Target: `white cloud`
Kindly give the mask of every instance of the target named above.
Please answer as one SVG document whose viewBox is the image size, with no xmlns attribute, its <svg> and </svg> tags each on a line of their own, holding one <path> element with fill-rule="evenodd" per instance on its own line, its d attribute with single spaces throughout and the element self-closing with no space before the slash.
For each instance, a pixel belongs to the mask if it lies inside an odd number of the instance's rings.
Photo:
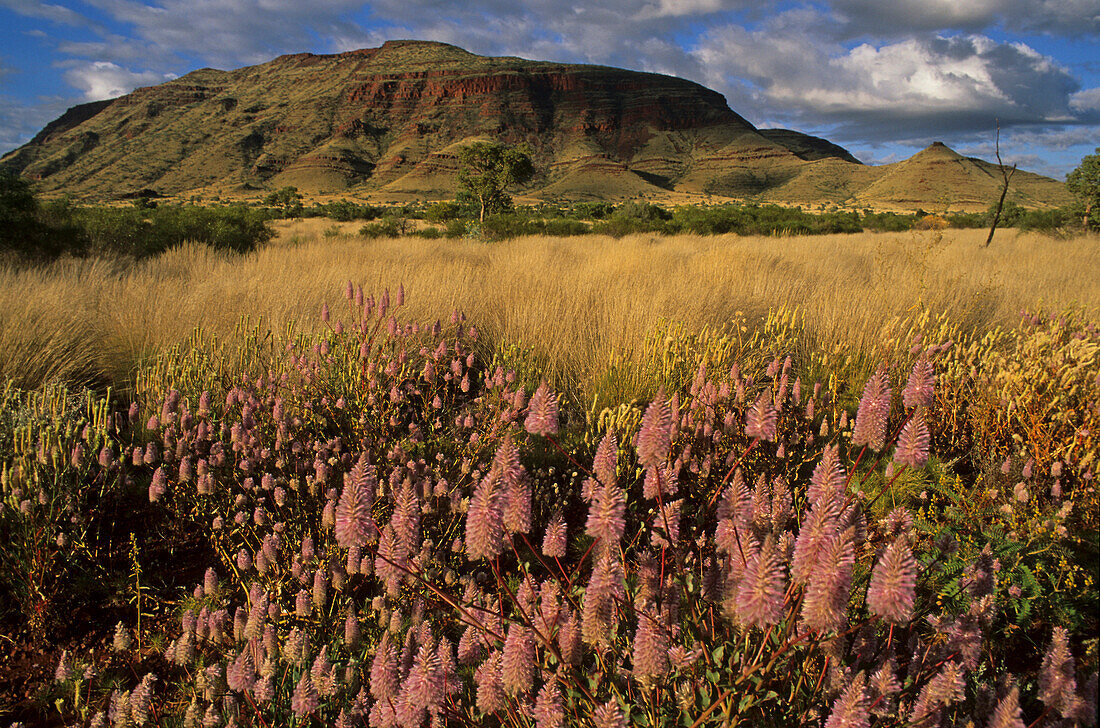
<svg viewBox="0 0 1100 728">
<path fill-rule="evenodd" d="M 983 36 L 927 36 L 880 44 L 865 43 L 849 49 L 839 44 L 820 45 L 809 34 L 777 36 L 765 31 L 749 32 L 735 25 L 710 31 L 695 49 L 712 85 L 737 89 L 738 78 L 750 81 L 754 101 L 768 113 L 813 126 L 838 125 L 847 130 L 846 138 L 916 138 L 937 132 L 948 133 L 1005 126 L 1081 123 L 1070 99 L 1079 86 L 1067 69 L 1023 44 L 997 42 Z"/>
<path fill-rule="evenodd" d="M 1011 30 L 1080 36 L 1100 33 L 1100 0 L 831 0 L 830 5 L 852 33 L 866 32 L 886 37 L 949 30 L 980 32 L 999 25 Z"/>
<path fill-rule="evenodd" d="M 5 7 L 25 16 L 38 18 L 57 23 L 76 26 L 86 25 L 88 21 L 85 17 L 69 8 L 57 4 L 45 2 L 41 0 L 0 0 L 0 7 Z"/>
<path fill-rule="evenodd" d="M 1100 87 L 1081 90 L 1071 95 L 1069 102 L 1070 106 L 1075 110 L 1083 114 L 1090 113 L 1095 116 L 1100 115 Z"/>
<path fill-rule="evenodd" d="M 124 95 L 137 87 L 158 84 L 175 77 L 174 74 L 167 74 L 148 71 L 144 72 L 132 72 L 106 60 L 77 64 L 65 71 L 64 76 L 68 83 L 82 92 L 84 101 L 92 101 L 113 98 Z"/>
</svg>

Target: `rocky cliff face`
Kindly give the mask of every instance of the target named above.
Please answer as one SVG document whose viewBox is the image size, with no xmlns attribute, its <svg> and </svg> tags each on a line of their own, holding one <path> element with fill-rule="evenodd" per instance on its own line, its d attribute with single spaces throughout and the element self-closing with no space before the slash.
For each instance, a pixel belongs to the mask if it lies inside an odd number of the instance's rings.
<svg viewBox="0 0 1100 728">
<path fill-rule="evenodd" d="M 74 107 L 21 148 L 5 156 L 0 165 L 37 180 L 41 189 L 97 198 L 113 197 L 148 188 L 167 195 L 201 191 L 233 192 L 295 185 L 304 191 L 436 196 L 453 194 L 457 147 L 481 138 L 528 145 L 539 173 L 530 191 L 549 197 L 616 197 L 679 191 L 766 199 L 774 189 L 797 201 L 838 201 L 853 195 L 852 184 L 811 186 L 802 200 L 799 178 L 862 179 L 869 170 L 841 148 L 826 141 L 787 130 L 758 130 L 728 107 L 720 94 L 683 79 L 604 67 L 477 56 L 447 44 L 398 40 L 379 47 L 335 55 L 294 54 L 235 71 L 204 70 L 112 100 Z"/>
</svg>

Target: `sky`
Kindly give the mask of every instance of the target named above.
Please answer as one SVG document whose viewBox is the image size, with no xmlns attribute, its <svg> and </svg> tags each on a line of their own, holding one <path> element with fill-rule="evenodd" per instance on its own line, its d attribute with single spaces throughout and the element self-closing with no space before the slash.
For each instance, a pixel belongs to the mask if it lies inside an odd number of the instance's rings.
<svg viewBox="0 0 1100 728">
<path fill-rule="evenodd" d="M 753 0 L 483 0 L 479 3 L 411 0 L 0 0 L 0 154 L 27 142 L 40 128 L 75 104 L 118 96 L 207 66 L 228 70 L 296 52 L 331 53 L 376 46 L 391 38 L 445 41 L 479 54 L 607 65 L 685 77 L 723 93 L 730 107 L 757 126 L 791 128 L 842 144 L 865 163 L 882 164 L 904 159 L 937 140 L 965 154 L 993 160 L 998 125 L 1003 161 L 1060 179 L 1100 145 L 1100 0 L 823 0 L 816 2 Z"/>
</svg>

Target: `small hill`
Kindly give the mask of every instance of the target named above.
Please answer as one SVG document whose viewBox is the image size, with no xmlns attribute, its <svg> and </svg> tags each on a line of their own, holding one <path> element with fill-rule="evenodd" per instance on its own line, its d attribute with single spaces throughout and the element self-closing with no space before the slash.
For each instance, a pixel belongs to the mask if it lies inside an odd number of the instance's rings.
<svg viewBox="0 0 1100 728">
<path fill-rule="evenodd" d="M 118 199 L 145 189 L 164 195 L 256 195 L 258 191 L 292 185 L 309 194 L 341 194 L 380 199 L 449 197 L 454 194 L 458 147 L 481 138 L 529 146 L 538 173 L 523 194 L 548 199 L 713 196 L 800 204 L 841 203 L 869 206 L 988 206 L 994 165 L 925 152 L 897 165 L 871 168 L 828 140 L 785 129 L 758 129 L 728 107 L 722 95 L 685 79 L 600 66 L 479 56 L 445 43 L 391 40 L 382 46 L 332 55 L 296 54 L 232 71 L 206 69 L 114 99 L 76 106 L 48 125 L 26 145 L 0 158 L 0 166 L 35 180 L 40 190 L 88 199 Z M 1063 197 L 1053 180 L 1017 173 L 1018 202 L 1030 205 L 1058 204 Z"/>
<path fill-rule="evenodd" d="M 998 198 L 1003 184 L 1003 179 L 998 165 L 961 155 L 940 142 L 936 142 L 909 159 L 880 167 L 879 177 L 853 196 L 857 203 L 902 209 L 948 207 L 959 209 L 983 209 Z M 1061 182 L 1018 169 L 1012 177 L 1008 199 L 1028 207 L 1068 203 L 1072 198 Z"/>
</svg>

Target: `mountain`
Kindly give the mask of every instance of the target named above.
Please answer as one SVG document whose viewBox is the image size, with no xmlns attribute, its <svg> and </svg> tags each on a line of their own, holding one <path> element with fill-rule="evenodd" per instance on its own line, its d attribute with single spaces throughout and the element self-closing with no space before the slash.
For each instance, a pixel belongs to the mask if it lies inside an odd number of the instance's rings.
<svg viewBox="0 0 1100 728">
<path fill-rule="evenodd" d="M 678 196 L 682 199 L 725 197 L 799 203 L 847 203 L 865 206 L 987 206 L 994 197 L 981 182 L 997 168 L 977 160 L 944 163 L 927 150 L 898 165 L 868 167 L 836 144 L 791 130 L 757 128 L 729 108 L 721 94 L 680 78 L 598 66 L 479 56 L 445 43 L 393 40 L 378 48 L 331 55 L 296 54 L 232 71 L 206 69 L 114 99 L 76 106 L 48 125 L 26 145 L 0 158 L 0 165 L 37 181 L 40 191 L 95 199 L 116 198 L 147 189 L 166 195 L 247 195 L 291 184 L 310 194 L 343 193 L 371 198 L 444 197 L 455 193 L 456 149 L 475 140 L 490 139 L 529 146 L 538 172 L 525 194 L 546 199 Z M 1065 194 L 1060 183 L 1030 174 L 1014 191 L 1022 205 L 1058 204 Z"/>
</svg>

